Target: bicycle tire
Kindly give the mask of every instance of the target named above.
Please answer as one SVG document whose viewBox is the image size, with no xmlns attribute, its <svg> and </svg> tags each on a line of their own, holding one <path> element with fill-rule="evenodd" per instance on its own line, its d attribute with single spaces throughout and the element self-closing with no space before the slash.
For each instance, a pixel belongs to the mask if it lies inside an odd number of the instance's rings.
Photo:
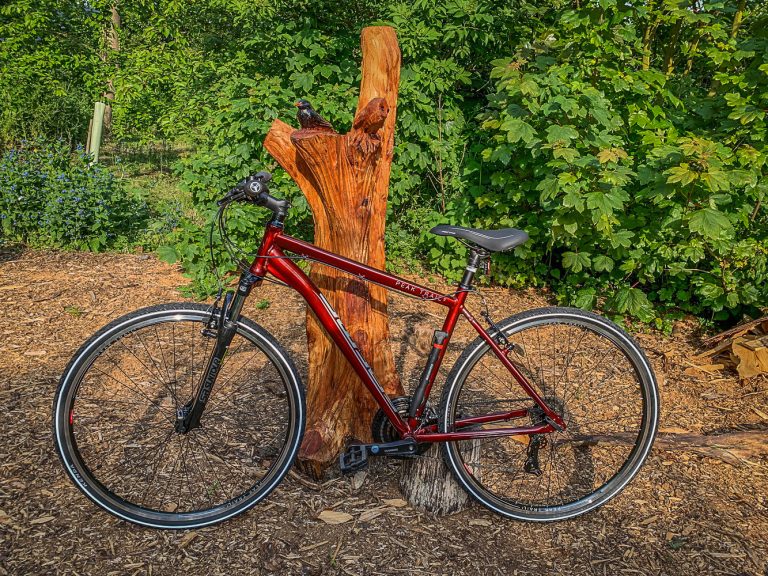
<svg viewBox="0 0 768 576">
<path fill-rule="evenodd" d="M 532 310 L 510 317 L 496 324 L 515 347 L 508 356 L 551 406 L 561 412 L 567 427 L 565 431 L 540 435 L 538 450 L 532 449 L 532 436 L 507 436 L 488 439 L 444 443 L 443 457 L 459 483 L 474 499 L 495 512 L 513 519 L 540 522 L 562 520 L 582 514 L 599 507 L 618 494 L 637 473 L 648 455 L 654 439 L 659 420 L 659 399 L 654 373 L 643 352 L 630 336 L 612 322 L 598 315 L 578 309 L 552 307 Z M 440 431 L 454 431 L 455 418 L 535 405 L 482 338 L 478 338 L 461 355 L 448 375 L 441 402 Z M 534 422 L 517 421 L 481 425 L 484 429 L 526 425 Z M 531 452 L 538 452 L 538 467 L 532 465 Z M 575 373 L 581 366 L 587 369 L 580 379 Z"/>
<path fill-rule="evenodd" d="M 300 376 L 288 354 L 266 330 L 243 316 L 220 368 L 199 427 L 180 435 L 174 428 L 176 410 L 192 399 L 215 338 L 202 333 L 211 312 L 207 305 L 180 303 L 147 307 L 121 317 L 99 330 L 79 349 L 63 373 L 55 395 L 53 407 L 53 431 L 57 452 L 69 476 L 87 497 L 110 514 L 139 525 L 156 528 L 185 529 L 212 525 L 246 511 L 267 496 L 282 480 L 296 457 L 305 425 L 305 401 Z"/>
</svg>

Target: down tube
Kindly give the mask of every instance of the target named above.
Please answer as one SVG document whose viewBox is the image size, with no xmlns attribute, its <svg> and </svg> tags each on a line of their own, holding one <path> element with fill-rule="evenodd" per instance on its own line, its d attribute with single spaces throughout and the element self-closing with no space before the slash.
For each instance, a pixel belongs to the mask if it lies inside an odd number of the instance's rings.
<svg viewBox="0 0 768 576">
<path fill-rule="evenodd" d="M 283 252 L 274 246 L 270 251 L 269 273 L 299 292 L 316 315 L 325 329 L 340 349 L 355 371 L 378 404 L 401 435 L 405 436 L 411 433 L 411 429 L 401 418 L 376 378 L 371 367 L 365 360 L 335 311 L 311 280 L 292 260 L 285 258 Z"/>
</svg>

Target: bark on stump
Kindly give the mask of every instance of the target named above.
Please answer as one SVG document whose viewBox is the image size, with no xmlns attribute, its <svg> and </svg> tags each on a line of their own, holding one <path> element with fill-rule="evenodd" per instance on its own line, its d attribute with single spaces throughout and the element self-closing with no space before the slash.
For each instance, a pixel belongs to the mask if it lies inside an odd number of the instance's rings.
<svg viewBox="0 0 768 576">
<path fill-rule="evenodd" d="M 454 478 L 452 473 L 442 459 L 440 446 L 433 444 L 423 456 L 404 461 L 400 479 L 400 488 L 406 500 L 414 507 L 441 516 L 459 512 L 468 506 L 470 499 L 469 495 Z M 478 440 L 473 440 L 470 463 L 478 461 L 480 456 L 480 444 Z"/>
<path fill-rule="evenodd" d="M 385 263 L 384 233 L 387 196 L 392 156 L 400 67 L 400 53 L 394 29 L 387 27 L 368 27 L 361 32 L 362 78 L 357 110 L 352 129 L 346 134 L 317 130 L 297 130 L 278 120 L 273 123 L 264 143 L 265 147 L 301 188 L 312 210 L 315 228 L 314 243 L 320 247 L 377 268 L 383 268 Z M 345 358 L 329 338 L 312 313 L 308 311 L 307 332 L 309 355 L 309 379 L 307 389 L 308 422 L 304 440 L 299 453 L 299 466 L 317 479 L 333 463 L 349 437 L 370 442 L 370 422 L 378 407 Z M 309 275 L 339 315 L 362 354 L 371 366 L 387 394 L 394 396 L 404 393 L 395 369 L 389 338 L 386 290 L 324 266 L 314 264 Z"/>
</svg>

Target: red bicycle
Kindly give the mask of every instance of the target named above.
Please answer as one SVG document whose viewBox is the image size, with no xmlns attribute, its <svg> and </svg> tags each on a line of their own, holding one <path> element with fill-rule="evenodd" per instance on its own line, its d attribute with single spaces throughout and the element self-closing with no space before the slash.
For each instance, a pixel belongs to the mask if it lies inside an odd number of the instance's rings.
<svg viewBox="0 0 768 576">
<path fill-rule="evenodd" d="M 444 294 L 323 250 L 284 233 L 283 226 L 289 204 L 268 194 L 269 174 L 262 172 L 243 181 L 220 201 L 219 225 L 226 240 L 226 207 L 240 200 L 272 210 L 257 256 L 243 272 L 236 291 L 227 294 L 221 305 L 169 304 L 140 309 L 106 325 L 78 350 L 63 374 L 54 399 L 54 435 L 59 456 L 73 481 L 96 504 L 118 517 L 145 526 L 164 528 L 195 528 L 220 522 L 248 509 L 266 497 L 287 474 L 300 445 L 305 423 L 305 401 L 300 375 L 287 352 L 263 328 L 240 314 L 246 298 L 269 274 L 300 293 L 381 407 L 373 423 L 373 444 L 352 444 L 339 461 L 346 473 L 363 467 L 371 456 L 417 457 L 432 442 L 442 442 L 444 459 L 460 484 L 480 503 L 499 514 L 516 519 L 546 521 L 566 519 L 594 509 L 615 496 L 635 476 L 650 451 L 658 423 L 659 399 L 653 370 L 638 345 L 614 323 L 595 314 L 572 308 L 534 309 L 495 323 L 486 313 L 487 329 L 464 306 L 475 276 L 494 252 L 508 250 L 527 241 L 527 233 L 516 229 L 482 230 L 442 225 L 431 231 L 466 241 L 471 249 L 463 277 L 454 293 Z M 388 398 L 334 310 L 294 260 L 298 258 L 324 264 L 401 293 L 445 306 L 448 311 L 441 330 L 436 331 L 421 379 L 409 398 Z M 429 402 L 430 392 L 459 317 L 465 318 L 480 335 L 461 354 L 446 380 L 438 409 Z"/>
</svg>

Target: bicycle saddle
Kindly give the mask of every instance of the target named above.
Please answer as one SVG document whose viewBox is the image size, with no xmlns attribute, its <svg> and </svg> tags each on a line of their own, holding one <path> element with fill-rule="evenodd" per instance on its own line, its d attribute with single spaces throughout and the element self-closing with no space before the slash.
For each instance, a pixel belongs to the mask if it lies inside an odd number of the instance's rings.
<svg viewBox="0 0 768 576">
<path fill-rule="evenodd" d="M 529 238 L 528 234 L 524 231 L 512 228 L 508 228 L 495 230 L 488 230 L 468 228 L 458 226 L 444 225 L 438 225 L 430 230 L 431 233 L 442 236 L 452 236 L 464 239 L 474 243 L 483 248 L 492 252 L 505 251 L 525 243 Z"/>
</svg>

